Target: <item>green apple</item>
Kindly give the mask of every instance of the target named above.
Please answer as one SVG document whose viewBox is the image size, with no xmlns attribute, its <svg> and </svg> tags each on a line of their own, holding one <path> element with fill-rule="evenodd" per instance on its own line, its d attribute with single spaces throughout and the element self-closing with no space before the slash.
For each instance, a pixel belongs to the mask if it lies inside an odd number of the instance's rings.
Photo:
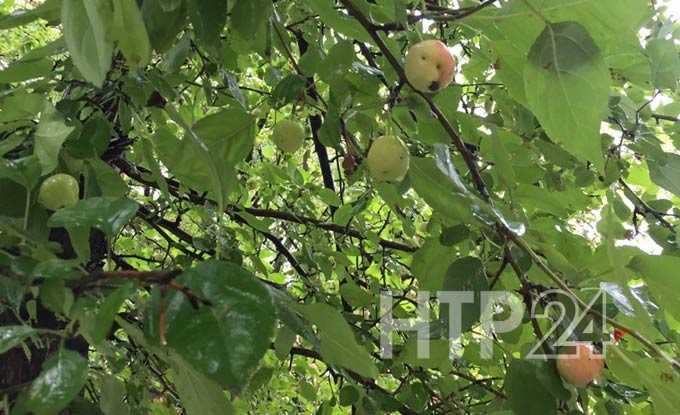
<svg viewBox="0 0 680 415">
<path fill-rule="evenodd" d="M 67 174 L 60 173 L 48 177 L 41 185 L 39 190 L 38 201 L 46 208 L 52 210 L 57 210 L 66 207 L 70 207 L 76 204 L 79 199 L 79 186 L 78 182 L 74 177 Z"/>
<path fill-rule="evenodd" d="M 295 121 L 289 120 L 283 120 L 275 124 L 272 135 L 272 140 L 281 151 L 288 153 L 292 153 L 298 150 L 303 145 L 306 135 L 305 130 L 301 124 Z"/>
<path fill-rule="evenodd" d="M 405 67 L 405 74 L 408 81 L 415 89 L 424 92 L 436 92 L 448 86 L 453 80 L 456 63 L 455 59 L 445 44 L 438 40 L 426 40 L 415 44 L 409 48 L 406 58 Z"/>
<path fill-rule="evenodd" d="M 376 139 L 369 150 L 366 161 L 369 172 L 373 179 L 380 182 L 387 181 L 401 181 L 405 176 L 409 168 L 410 156 L 408 149 L 403 141 L 398 137 L 391 135 L 385 135 Z"/>
</svg>

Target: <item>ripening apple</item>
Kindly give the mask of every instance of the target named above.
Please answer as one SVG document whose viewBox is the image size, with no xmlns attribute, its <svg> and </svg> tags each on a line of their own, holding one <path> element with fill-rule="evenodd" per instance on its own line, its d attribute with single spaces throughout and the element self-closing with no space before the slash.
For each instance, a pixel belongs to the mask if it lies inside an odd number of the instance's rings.
<svg viewBox="0 0 680 415">
<path fill-rule="evenodd" d="M 401 181 L 405 176 L 409 168 L 410 155 L 408 149 L 403 141 L 398 137 L 391 135 L 384 135 L 375 140 L 369 150 L 366 161 L 370 175 L 375 180 L 379 182 L 388 181 Z"/>
<path fill-rule="evenodd" d="M 405 74 L 410 84 L 416 89 L 423 92 L 436 92 L 448 86 L 453 80 L 456 63 L 455 59 L 445 44 L 438 40 L 426 40 L 415 44 L 409 48 L 406 58 L 405 67 Z"/>
<path fill-rule="evenodd" d="M 295 121 L 289 120 L 283 120 L 275 124 L 272 135 L 272 140 L 280 150 L 287 153 L 291 153 L 297 151 L 303 144 L 306 135 L 305 130 L 301 124 Z"/>
<path fill-rule="evenodd" d="M 595 351 L 590 343 L 578 342 L 575 347 L 569 347 L 560 354 L 557 360 L 557 370 L 564 380 L 578 387 L 585 387 L 594 380 L 600 379 L 603 371 L 605 362 L 603 355 Z"/>
<path fill-rule="evenodd" d="M 39 189 L 38 201 L 46 208 L 52 210 L 57 210 L 66 207 L 71 207 L 77 203 L 79 199 L 79 183 L 73 176 L 66 174 L 60 173 L 51 176 L 44 180 Z"/>
</svg>

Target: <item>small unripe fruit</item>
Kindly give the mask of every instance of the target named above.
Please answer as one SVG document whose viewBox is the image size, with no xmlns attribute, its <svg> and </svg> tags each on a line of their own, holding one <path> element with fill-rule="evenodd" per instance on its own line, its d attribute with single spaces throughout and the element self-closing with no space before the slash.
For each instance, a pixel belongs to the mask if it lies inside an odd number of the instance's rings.
<svg viewBox="0 0 680 415">
<path fill-rule="evenodd" d="M 49 177 L 42 183 L 39 190 L 38 201 L 46 208 L 52 210 L 57 210 L 66 207 L 72 207 L 79 201 L 79 186 L 78 182 L 74 177 L 67 174 L 60 173 Z"/>
<path fill-rule="evenodd" d="M 410 155 L 408 149 L 403 141 L 396 136 L 386 135 L 376 139 L 369 150 L 366 160 L 368 169 L 371 176 L 375 180 L 380 182 L 385 181 L 401 181 L 405 176 L 409 168 Z"/>
<path fill-rule="evenodd" d="M 290 120 L 282 120 L 275 125 L 272 135 L 272 140 L 280 150 L 287 153 L 291 153 L 297 151 L 303 144 L 306 134 L 304 128 L 300 123 Z"/>
<path fill-rule="evenodd" d="M 604 359 L 603 355 L 596 352 L 590 344 L 586 343 L 579 343 L 574 347 L 568 347 L 560 354 L 557 360 L 557 370 L 564 380 L 578 387 L 585 387 L 594 380 L 600 379 L 604 368 Z"/>
<path fill-rule="evenodd" d="M 424 40 L 410 47 L 407 53 L 405 65 L 405 74 L 410 84 L 416 89 L 423 92 L 436 92 L 448 86 L 453 80 L 456 63 L 455 59 L 445 44 L 438 40 Z"/>
</svg>

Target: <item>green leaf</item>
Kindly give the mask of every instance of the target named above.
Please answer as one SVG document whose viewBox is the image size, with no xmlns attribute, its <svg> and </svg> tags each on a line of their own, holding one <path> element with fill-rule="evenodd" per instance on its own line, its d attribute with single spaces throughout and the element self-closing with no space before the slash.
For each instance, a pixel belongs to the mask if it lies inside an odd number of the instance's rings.
<svg viewBox="0 0 680 415">
<path fill-rule="evenodd" d="M 469 206 L 469 200 L 460 191 L 456 191 L 458 187 L 438 168 L 435 161 L 429 158 L 412 157 L 410 161 L 410 167 L 408 176 L 415 191 L 436 211 L 453 221 L 470 222 L 474 221 Z"/>
<path fill-rule="evenodd" d="M 106 415 L 127 415 L 130 413 L 130 409 L 125 400 L 126 391 L 125 384 L 115 376 L 112 375 L 104 376 L 102 381 L 101 394 L 99 405 L 102 412 Z"/>
<path fill-rule="evenodd" d="M 47 0 L 32 10 L 19 10 L 9 15 L 0 15 L 0 30 L 5 30 L 25 25 L 39 19 L 44 19 L 48 21 L 58 20 L 62 5 L 62 0 Z"/>
<path fill-rule="evenodd" d="M 30 191 L 35 187 L 40 179 L 41 174 L 40 169 L 40 164 L 36 156 L 29 156 L 14 160 L 0 159 L 0 178 L 7 178 L 21 185 L 26 189 Z"/>
<path fill-rule="evenodd" d="M 334 4 L 325 0 L 304 0 L 304 2 L 314 13 L 319 15 L 322 21 L 335 30 L 345 35 L 350 39 L 355 39 L 364 42 L 372 42 L 371 38 L 359 22 L 340 12 L 334 8 Z"/>
<path fill-rule="evenodd" d="M 116 235 L 136 214 L 138 207 L 137 203 L 129 199 L 118 199 L 103 197 L 97 197 L 80 200 L 75 206 L 68 208 L 63 208 L 53 214 L 48 221 L 48 226 L 53 227 L 80 227 L 85 226 L 98 228 L 110 236 Z"/>
<path fill-rule="evenodd" d="M 613 199 L 613 194 L 608 194 L 607 198 L 609 202 L 602 210 L 602 216 L 601 220 L 598 224 L 598 230 L 603 238 L 602 245 L 606 247 L 607 258 L 616 275 L 625 278 L 626 274 L 624 269 L 625 263 L 622 256 L 624 254 L 616 248 L 616 241 L 623 239 L 625 230 L 615 214 L 613 206 L 611 202 Z"/>
<path fill-rule="evenodd" d="M 626 80 L 635 83 L 640 86 L 647 87 L 651 85 L 651 77 L 652 79 L 650 60 L 644 53 L 636 37 L 632 37 L 629 42 L 621 42 L 609 48 L 606 58 L 607 63 L 615 72 L 619 74 Z"/>
<path fill-rule="evenodd" d="M 368 351 L 362 346 L 358 344 L 351 328 L 340 312 L 327 304 L 318 303 L 304 306 L 300 310 L 306 319 L 317 326 L 320 339 L 320 353 L 329 364 L 336 365 L 349 369 L 366 378 L 374 378 L 378 377 L 378 371 Z"/>
<path fill-rule="evenodd" d="M 106 151 L 113 133 L 111 125 L 106 119 L 101 116 L 92 116 L 84 125 L 77 137 L 70 137 L 65 144 L 69 155 L 81 159 L 98 158 Z"/>
<path fill-rule="evenodd" d="M 571 72 L 597 59 L 600 54 L 600 50 L 586 29 L 577 22 L 561 22 L 548 25 L 538 37 L 529 52 L 528 59 L 532 65 L 554 72 Z"/>
<path fill-rule="evenodd" d="M 210 191 L 211 196 L 218 201 L 224 199 L 230 191 L 234 191 L 236 187 L 235 166 L 250 153 L 255 139 L 255 125 L 253 117 L 240 108 L 233 108 L 209 115 L 192 126 L 184 125 L 185 135 L 181 142 L 167 130 L 161 128 L 154 142 L 158 155 L 171 172 L 179 177 L 187 186 L 200 191 Z"/>
<path fill-rule="evenodd" d="M 88 161 L 88 165 L 92 168 L 96 179 L 96 183 L 99 190 L 99 195 L 106 197 L 117 198 L 123 198 L 128 192 L 128 187 L 124 180 L 121 178 L 120 174 L 109 165 L 97 157 Z"/>
<path fill-rule="evenodd" d="M 318 196 L 329 206 L 339 207 L 342 203 L 339 195 L 332 190 L 327 188 L 321 188 L 317 190 Z"/>
<path fill-rule="evenodd" d="M 429 357 L 422 357 L 418 354 L 420 346 L 419 345 L 420 340 L 415 336 L 410 336 L 406 342 L 398 357 L 398 362 L 402 362 L 412 366 L 428 369 L 440 369 L 445 370 L 447 364 L 449 364 L 451 343 L 449 339 L 426 340 L 429 345 Z"/>
<path fill-rule="evenodd" d="M 172 372 L 172 380 L 175 385 L 182 404 L 188 415 L 228 415 L 233 413 L 233 408 L 222 389 L 218 384 L 199 373 L 188 363 L 177 354 L 171 352 L 169 362 Z"/>
<path fill-rule="evenodd" d="M 643 377 L 645 385 L 650 394 L 655 413 L 673 413 L 677 408 L 677 404 L 680 400 L 680 378 L 677 373 L 670 368 L 666 362 L 661 362 L 650 359 L 646 359 L 638 363 L 635 370 Z"/>
<path fill-rule="evenodd" d="M 74 301 L 74 297 L 72 291 L 65 284 L 64 280 L 60 278 L 49 278 L 40 287 L 40 302 L 49 310 L 67 317 Z"/>
<path fill-rule="evenodd" d="M 181 2 L 176 8 L 169 10 L 165 7 L 165 0 L 144 0 L 142 7 L 142 13 L 149 39 L 153 48 L 160 52 L 162 52 L 169 48 L 178 35 L 185 27 L 187 20 L 187 13 L 185 3 Z"/>
<path fill-rule="evenodd" d="M 465 257 L 457 260 L 449 266 L 444 280 L 442 290 L 444 291 L 473 293 L 473 302 L 461 304 L 460 315 L 455 309 L 454 318 L 461 317 L 461 328 L 462 332 L 466 332 L 479 321 L 481 313 L 481 301 L 480 297 L 482 291 L 488 291 L 489 287 L 482 262 L 478 258 L 472 257 Z M 450 322 L 450 304 L 443 303 L 441 306 L 441 313 L 440 318 L 447 330 L 451 327 Z M 456 338 L 459 333 L 450 333 Z"/>
<path fill-rule="evenodd" d="M 296 339 L 295 333 L 287 327 L 282 327 L 279 331 L 277 335 L 276 339 L 274 343 L 274 347 L 275 353 L 278 359 L 283 361 L 287 359 L 293 346 Z"/>
<path fill-rule="evenodd" d="M 5 122 L 27 119 L 33 119 L 45 108 L 47 101 L 46 97 L 44 95 L 36 93 L 16 93 L 2 98 L 2 110 L 0 113 L 0 121 Z M 9 126 L 2 128 L 3 132 L 5 130 Z"/>
<path fill-rule="evenodd" d="M 0 84 L 7 83 L 16 83 L 44 77 L 53 74 L 53 69 L 54 65 L 52 61 L 48 59 L 41 59 L 36 61 L 26 62 L 16 62 L 10 65 L 5 69 L 0 72 Z"/>
<path fill-rule="evenodd" d="M 227 17 L 227 0 L 203 0 L 199 1 L 188 1 L 188 15 L 194 29 L 198 43 L 207 48 L 216 47 L 220 41 L 220 35 L 226 23 Z M 235 7 L 244 2 L 240 0 Z M 254 1 L 248 1 L 244 3 L 257 3 Z"/>
<path fill-rule="evenodd" d="M 26 137 L 21 134 L 13 134 L 8 137 L 4 141 L 0 142 L 0 157 L 1 157 L 13 150 L 20 144 L 23 142 Z"/>
<path fill-rule="evenodd" d="M 272 13 L 272 2 L 267 0 L 237 0 L 231 12 L 231 16 L 230 20 L 232 28 L 245 40 L 249 40 L 255 38 L 257 34 L 265 29 L 264 25 L 270 17 Z"/>
<path fill-rule="evenodd" d="M 36 330 L 29 326 L 2 326 L 0 329 L 0 355 L 21 344 L 25 339 L 34 334 L 36 334 Z"/>
<path fill-rule="evenodd" d="M 96 311 L 91 317 L 93 321 L 92 329 L 89 333 L 88 340 L 92 344 L 98 344 L 107 337 L 112 326 L 113 321 L 125 301 L 133 293 L 133 283 L 128 283 L 107 294 Z"/>
<path fill-rule="evenodd" d="M 306 86 L 306 80 L 302 77 L 296 74 L 292 74 L 282 79 L 276 86 L 272 92 L 272 98 L 271 96 L 272 105 L 276 108 L 280 108 L 292 102 L 296 102 L 300 97 L 304 95 Z"/>
<path fill-rule="evenodd" d="M 600 137 L 600 124 L 607 108 L 609 92 L 609 73 L 601 52 L 585 28 L 576 22 L 562 22 L 546 26 L 531 48 L 524 74 L 525 88 L 528 104 L 550 137 L 561 144 L 565 149 L 582 160 L 592 162 L 600 169 L 604 168 Z"/>
<path fill-rule="evenodd" d="M 680 298 L 677 294 L 680 290 L 680 281 L 677 277 L 677 270 L 680 269 L 680 257 L 668 256 L 662 256 L 640 255 L 633 258 L 630 262 L 628 266 L 640 274 L 649 288 L 651 293 L 665 311 L 669 313 L 680 321 Z"/>
<path fill-rule="evenodd" d="M 343 386 L 339 393 L 339 402 L 340 406 L 350 406 L 354 404 L 359 401 L 360 395 L 359 390 L 354 385 L 348 384 Z"/>
<path fill-rule="evenodd" d="M 411 265 L 413 274 L 419 281 L 423 290 L 434 291 L 442 290 L 444 280 L 449 267 L 459 255 L 455 250 L 441 244 L 438 238 L 429 238 L 422 245 L 413 256 L 413 260 Z"/>
<path fill-rule="evenodd" d="M 676 196 L 680 197 L 680 155 L 672 153 L 665 153 L 665 160 L 657 160 L 647 159 L 647 163 L 649 170 L 649 175 L 652 182 L 676 195 Z"/>
<path fill-rule="evenodd" d="M 70 350 L 62 349 L 43 362 L 42 371 L 32 383 L 28 391 L 25 395 L 26 399 L 24 407 L 36 415 L 47 415 L 57 413 L 68 405 L 77 395 L 85 384 L 87 377 L 88 361 L 79 354 Z"/>
<path fill-rule="evenodd" d="M 514 412 L 518 414 L 554 414 L 557 410 L 557 400 L 552 396 L 550 392 L 539 380 L 539 371 L 544 371 L 551 370 L 545 362 L 538 362 L 530 360 L 518 359 L 513 359 L 511 362 L 506 374 L 504 387 L 507 391 L 510 405 Z"/>
<path fill-rule="evenodd" d="M 366 307 L 374 303 L 375 298 L 369 293 L 363 289 L 351 279 L 346 279 L 346 281 L 340 285 L 340 292 L 342 296 L 351 306 L 355 308 Z"/>
<path fill-rule="evenodd" d="M 63 37 L 59 38 L 42 46 L 38 47 L 32 49 L 22 56 L 19 62 L 28 63 L 34 63 L 48 57 L 49 57 L 66 52 L 66 47 L 65 42 Z M 59 6 L 59 11 L 61 8 Z"/>
<path fill-rule="evenodd" d="M 151 171 L 154 179 L 166 200 L 170 200 L 170 195 L 167 182 L 161 171 L 161 167 L 158 159 L 154 154 L 151 141 L 147 139 L 140 139 L 136 144 L 144 159 L 144 161 Z"/>
<path fill-rule="evenodd" d="M 680 75 L 680 58 L 673 40 L 661 39 L 652 39 L 647 43 L 645 51 L 651 61 L 652 75 L 652 79 L 655 87 L 661 89 L 670 89 L 674 90 L 677 86 Z"/>
<path fill-rule="evenodd" d="M 34 153 L 40 162 L 42 169 L 42 175 L 50 174 L 57 166 L 58 162 L 59 153 L 64 142 L 69 135 L 73 131 L 73 127 L 67 126 L 63 116 L 49 103 L 47 103 L 41 115 L 39 124 L 35 136 L 35 144 Z"/>
<path fill-rule="evenodd" d="M 482 144 L 484 146 L 486 142 L 490 142 L 490 150 L 491 160 L 495 162 L 496 175 L 501 182 L 506 188 L 511 189 L 517 186 L 517 179 L 505 143 L 507 141 L 513 140 L 516 136 L 504 130 L 497 130 L 495 134 L 485 139 Z"/>
<path fill-rule="evenodd" d="M 176 281 L 188 288 L 197 296 L 210 302 L 210 306 L 204 304 L 197 311 L 183 293 L 175 293 L 167 300 L 166 313 L 168 345 L 178 352 L 183 358 L 197 370 L 223 385 L 236 390 L 245 387 L 247 380 L 270 345 L 270 339 L 273 333 L 275 313 L 271 297 L 266 287 L 250 273 L 234 264 L 216 261 L 207 261 L 183 273 Z"/>
<path fill-rule="evenodd" d="M 182 5 L 183 1 L 184 0 L 160 0 L 160 4 L 162 9 L 167 12 L 172 11 L 176 9 Z"/>
<path fill-rule="evenodd" d="M 115 38 L 128 64 L 133 68 L 142 68 L 147 65 L 151 56 L 151 46 L 142 15 L 136 0 L 117 0 L 113 2 L 114 8 L 114 30 Z"/>
<path fill-rule="evenodd" d="M 101 87 L 110 68 L 113 49 L 113 42 L 109 33 L 113 19 L 113 7 L 110 0 L 85 1 L 81 0 L 63 0 L 62 15 L 62 22 L 66 44 L 75 65 L 86 80 L 92 83 L 96 86 Z"/>
</svg>

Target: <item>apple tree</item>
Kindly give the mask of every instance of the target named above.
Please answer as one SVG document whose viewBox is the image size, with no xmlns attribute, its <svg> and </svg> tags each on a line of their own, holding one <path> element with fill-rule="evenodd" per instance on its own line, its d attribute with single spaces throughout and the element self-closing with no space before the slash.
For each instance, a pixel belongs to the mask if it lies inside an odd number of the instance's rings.
<svg viewBox="0 0 680 415">
<path fill-rule="evenodd" d="M 655 0 L 7 0 L 0 4 L 0 413 L 13 414 L 449 414 L 673 414 L 680 403 L 680 108 L 678 100 L 680 26 L 673 20 L 678 2 Z M 576 360 L 564 360 L 565 341 L 581 353 Z M 442 293 L 461 294 L 461 302 L 442 301 Z"/>
</svg>

